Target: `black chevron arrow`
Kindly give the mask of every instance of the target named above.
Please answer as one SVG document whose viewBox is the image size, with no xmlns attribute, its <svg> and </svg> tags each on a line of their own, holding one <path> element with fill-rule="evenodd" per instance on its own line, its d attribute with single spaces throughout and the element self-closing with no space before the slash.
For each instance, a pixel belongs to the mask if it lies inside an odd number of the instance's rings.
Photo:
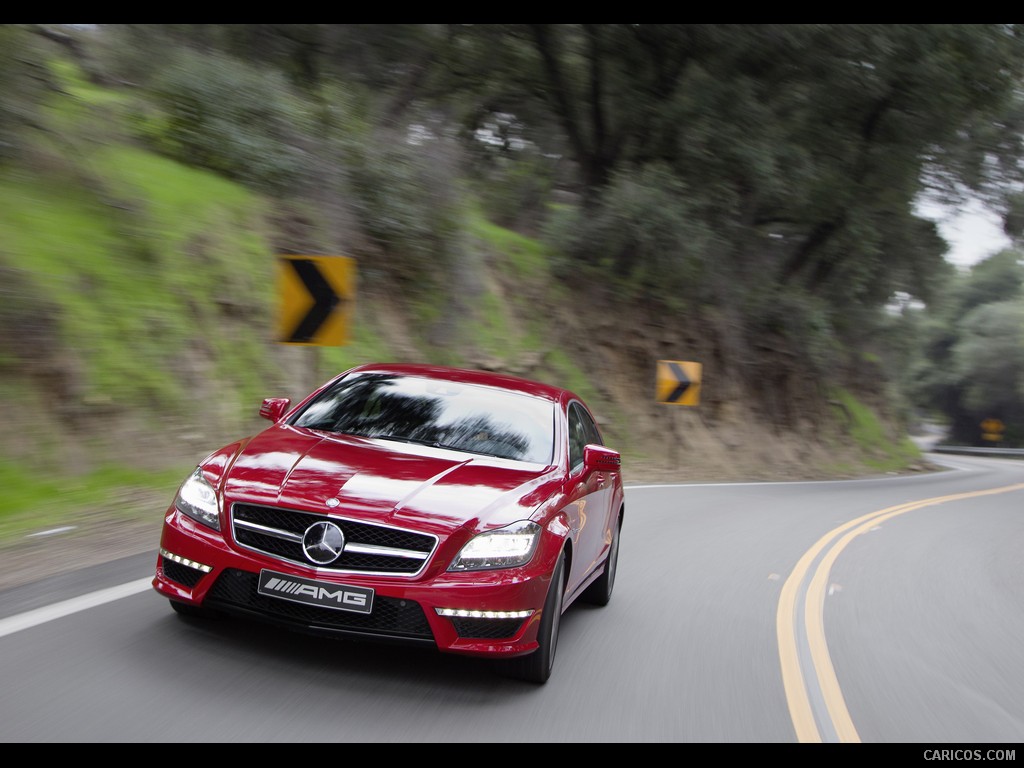
<svg viewBox="0 0 1024 768">
<path fill-rule="evenodd" d="M 289 259 L 291 265 L 313 299 L 314 304 L 286 339 L 287 342 L 300 343 L 311 341 L 342 300 L 330 285 L 312 260 L 304 259 Z"/>
<path fill-rule="evenodd" d="M 676 378 L 678 383 L 675 389 L 666 398 L 665 402 L 672 403 L 678 401 L 686 392 L 690 386 L 691 382 L 678 363 L 669 362 L 668 366 Z"/>
</svg>

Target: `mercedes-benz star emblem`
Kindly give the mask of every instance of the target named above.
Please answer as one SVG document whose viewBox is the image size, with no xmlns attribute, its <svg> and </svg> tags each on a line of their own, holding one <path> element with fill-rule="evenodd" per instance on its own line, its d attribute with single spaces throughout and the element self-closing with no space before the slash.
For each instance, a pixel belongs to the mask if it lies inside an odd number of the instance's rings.
<svg viewBox="0 0 1024 768">
<path fill-rule="evenodd" d="M 319 565 L 326 565 L 338 559 L 343 551 L 345 543 L 345 538 L 343 533 L 337 525 L 331 522 L 322 521 L 313 524 L 308 527 L 303 535 L 302 542 L 303 550 L 307 558 L 312 562 Z"/>
</svg>

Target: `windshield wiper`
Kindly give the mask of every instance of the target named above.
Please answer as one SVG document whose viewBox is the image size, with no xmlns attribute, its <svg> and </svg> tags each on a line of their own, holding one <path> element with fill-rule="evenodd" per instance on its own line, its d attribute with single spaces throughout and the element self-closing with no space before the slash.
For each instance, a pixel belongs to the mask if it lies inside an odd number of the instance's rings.
<svg viewBox="0 0 1024 768">
<path fill-rule="evenodd" d="M 426 439 L 395 435 L 382 435 L 368 435 L 368 437 L 374 437 L 380 439 L 439 448 L 446 448 L 450 447 L 436 440 L 430 440 Z"/>
</svg>

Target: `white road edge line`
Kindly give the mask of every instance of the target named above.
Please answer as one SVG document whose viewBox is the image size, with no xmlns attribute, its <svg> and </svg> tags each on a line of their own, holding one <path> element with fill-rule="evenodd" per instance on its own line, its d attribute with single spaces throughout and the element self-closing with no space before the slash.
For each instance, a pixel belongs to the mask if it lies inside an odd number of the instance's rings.
<svg viewBox="0 0 1024 768">
<path fill-rule="evenodd" d="M 152 576 L 63 601 L 58 603 L 0 620 L 0 637 L 2 637 L 84 610 L 152 589 Z"/>
</svg>

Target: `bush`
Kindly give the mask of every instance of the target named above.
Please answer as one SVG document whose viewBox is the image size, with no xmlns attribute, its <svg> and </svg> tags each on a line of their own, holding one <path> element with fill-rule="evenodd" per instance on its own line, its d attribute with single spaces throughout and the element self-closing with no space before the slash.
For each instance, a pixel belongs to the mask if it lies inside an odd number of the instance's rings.
<svg viewBox="0 0 1024 768">
<path fill-rule="evenodd" d="M 32 33 L 19 25 L 0 25 L 0 93 L 4 94 L 0 101 L 0 159 L 16 157 L 21 147 L 21 131 L 37 122 L 39 109 L 47 86 L 47 78 L 43 55 Z"/>
<path fill-rule="evenodd" d="M 374 271 L 379 271 L 399 280 L 412 293 L 424 293 L 439 287 L 434 281 L 446 281 L 445 273 L 453 264 L 458 251 L 459 216 L 458 167 L 455 148 L 447 139 L 433 135 L 413 141 L 380 131 L 350 145 L 346 154 L 346 188 L 361 226 L 380 248 L 382 263 L 367 265 Z"/>
<path fill-rule="evenodd" d="M 596 203 L 585 209 L 569 205 L 560 207 L 545 226 L 544 237 L 553 248 L 564 255 L 556 270 L 567 277 L 582 269 L 604 277 L 612 277 L 618 288 L 628 296 L 654 298 L 675 306 L 691 304 L 701 296 L 707 286 L 707 266 L 713 241 L 706 227 L 691 208 L 684 183 L 665 168 L 649 166 L 634 174 L 618 174 Z"/>
<path fill-rule="evenodd" d="M 219 172 L 235 180 L 276 191 L 294 189 L 306 181 L 313 168 L 314 125 L 310 109 L 293 95 L 288 83 L 280 73 L 259 70 L 227 56 L 181 49 L 155 79 L 150 89 L 160 114 L 143 122 L 145 136 L 157 150 L 185 163 Z"/>
</svg>

